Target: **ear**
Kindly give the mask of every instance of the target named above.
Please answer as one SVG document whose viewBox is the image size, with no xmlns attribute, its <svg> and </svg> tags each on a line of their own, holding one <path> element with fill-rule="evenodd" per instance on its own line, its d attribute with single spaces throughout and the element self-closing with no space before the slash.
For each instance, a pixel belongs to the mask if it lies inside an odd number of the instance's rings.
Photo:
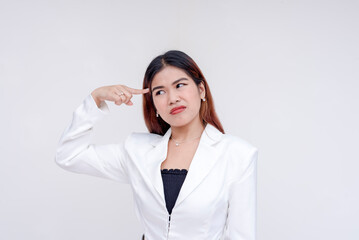
<svg viewBox="0 0 359 240">
<path fill-rule="evenodd" d="M 202 98 L 204 98 L 206 96 L 205 91 L 205 89 L 203 81 L 198 85 L 200 96 Z"/>
</svg>

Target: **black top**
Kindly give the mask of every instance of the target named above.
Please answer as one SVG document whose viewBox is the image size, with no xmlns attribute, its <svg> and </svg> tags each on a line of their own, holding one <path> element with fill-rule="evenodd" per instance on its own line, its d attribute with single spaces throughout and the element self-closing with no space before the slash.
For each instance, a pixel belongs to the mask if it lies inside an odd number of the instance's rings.
<svg viewBox="0 0 359 240">
<path fill-rule="evenodd" d="M 164 187 L 164 192 L 166 204 L 166 208 L 167 208 L 169 214 L 171 214 L 181 188 L 187 174 L 187 169 L 162 169 L 161 171 L 162 179 Z"/>
</svg>

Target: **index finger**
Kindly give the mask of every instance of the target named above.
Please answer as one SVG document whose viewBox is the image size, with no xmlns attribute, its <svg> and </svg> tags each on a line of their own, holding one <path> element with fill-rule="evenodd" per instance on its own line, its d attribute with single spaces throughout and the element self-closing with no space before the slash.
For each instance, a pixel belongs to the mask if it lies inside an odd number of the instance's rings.
<svg viewBox="0 0 359 240">
<path fill-rule="evenodd" d="M 126 88 L 133 94 L 145 94 L 149 92 L 149 88 L 143 89 L 136 89 L 128 87 Z"/>
</svg>

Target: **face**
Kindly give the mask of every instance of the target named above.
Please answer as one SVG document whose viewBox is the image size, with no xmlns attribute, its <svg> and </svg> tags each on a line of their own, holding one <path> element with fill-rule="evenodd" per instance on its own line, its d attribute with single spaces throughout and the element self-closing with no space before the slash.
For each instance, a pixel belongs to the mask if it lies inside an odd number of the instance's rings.
<svg viewBox="0 0 359 240">
<path fill-rule="evenodd" d="M 153 79 L 151 88 L 152 92 L 153 101 L 158 113 L 163 120 L 172 126 L 180 127 L 195 121 L 199 122 L 199 112 L 201 104 L 201 98 L 205 98 L 205 90 L 202 82 L 198 87 L 194 81 L 186 72 L 179 68 L 171 66 L 167 66 L 157 73 Z M 173 111 L 173 108 L 183 107 L 176 111 Z"/>
</svg>

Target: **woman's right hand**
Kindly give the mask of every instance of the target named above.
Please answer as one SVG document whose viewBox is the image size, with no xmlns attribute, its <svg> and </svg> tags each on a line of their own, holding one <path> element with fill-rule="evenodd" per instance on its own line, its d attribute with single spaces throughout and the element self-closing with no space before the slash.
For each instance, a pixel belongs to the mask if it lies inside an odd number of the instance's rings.
<svg viewBox="0 0 359 240">
<path fill-rule="evenodd" d="M 98 107 L 100 107 L 101 102 L 105 100 L 114 102 L 117 105 L 121 105 L 123 102 L 127 105 L 133 105 L 131 99 L 134 93 L 135 94 L 145 94 L 149 92 L 149 88 L 143 89 L 134 89 L 124 85 L 112 85 L 110 86 L 106 86 L 100 87 L 94 90 L 91 94 L 95 101 Z"/>
</svg>

